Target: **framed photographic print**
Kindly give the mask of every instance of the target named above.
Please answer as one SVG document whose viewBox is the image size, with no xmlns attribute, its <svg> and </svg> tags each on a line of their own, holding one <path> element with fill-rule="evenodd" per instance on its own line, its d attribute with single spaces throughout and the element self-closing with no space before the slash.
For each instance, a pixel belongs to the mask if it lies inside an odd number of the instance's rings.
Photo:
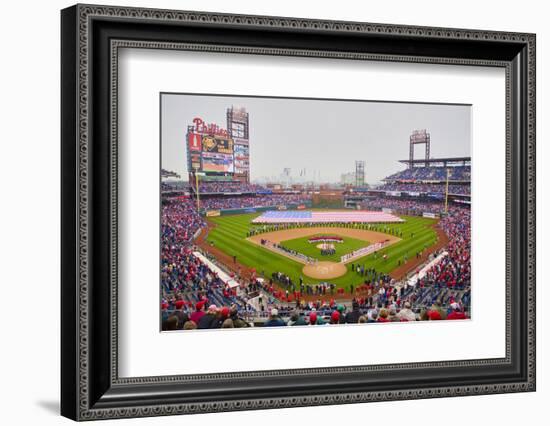
<svg viewBox="0 0 550 426">
<path fill-rule="evenodd" d="M 535 391 L 535 36 L 530 34 L 83 5 L 62 10 L 62 415 L 77 420 L 147 416 L 528 391 Z"/>
</svg>

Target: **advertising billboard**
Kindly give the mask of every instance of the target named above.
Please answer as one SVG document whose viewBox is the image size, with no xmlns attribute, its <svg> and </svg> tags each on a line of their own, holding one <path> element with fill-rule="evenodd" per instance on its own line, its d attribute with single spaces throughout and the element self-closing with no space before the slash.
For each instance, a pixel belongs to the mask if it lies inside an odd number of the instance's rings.
<svg viewBox="0 0 550 426">
<path fill-rule="evenodd" d="M 234 147 L 234 154 L 236 159 L 238 158 L 242 159 L 243 158 L 248 158 L 249 156 L 249 147 L 244 145 L 239 144 L 235 144 Z"/>
<path fill-rule="evenodd" d="M 249 140 L 247 139 L 237 138 L 233 138 L 235 145 L 241 145 L 248 146 L 249 144 Z"/>
<path fill-rule="evenodd" d="M 240 174 L 248 173 L 249 169 L 249 147 L 244 145 L 239 144 L 234 144 L 235 173 Z"/>
<path fill-rule="evenodd" d="M 189 133 L 188 137 L 189 151 L 194 152 L 198 152 L 202 151 L 202 137 L 200 134 L 194 133 Z"/>
<path fill-rule="evenodd" d="M 200 170 L 201 168 L 201 154 L 199 153 L 190 153 L 190 163 L 191 169 L 196 170 Z"/>
<path fill-rule="evenodd" d="M 202 141 L 202 152 L 217 153 L 222 154 L 233 155 L 233 139 L 215 137 L 211 136 L 203 136 Z"/>
<path fill-rule="evenodd" d="M 202 152 L 202 171 L 207 172 L 213 172 L 234 173 L 234 163 L 233 156 L 226 154 L 214 153 Z"/>
</svg>

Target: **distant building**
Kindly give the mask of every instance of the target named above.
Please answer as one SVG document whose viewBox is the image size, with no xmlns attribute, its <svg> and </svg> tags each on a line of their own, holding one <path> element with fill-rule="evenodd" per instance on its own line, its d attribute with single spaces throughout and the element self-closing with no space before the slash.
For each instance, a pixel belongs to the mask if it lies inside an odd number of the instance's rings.
<svg viewBox="0 0 550 426">
<path fill-rule="evenodd" d="M 348 186 L 355 185 L 356 181 L 356 176 L 355 172 L 348 172 L 350 173 L 345 173 L 341 175 L 340 182 L 340 184 L 344 186 Z"/>
<path fill-rule="evenodd" d="M 358 187 L 363 187 L 365 184 L 365 161 L 361 160 L 356 160 L 355 165 L 356 165 L 355 174 L 355 186 Z"/>
</svg>

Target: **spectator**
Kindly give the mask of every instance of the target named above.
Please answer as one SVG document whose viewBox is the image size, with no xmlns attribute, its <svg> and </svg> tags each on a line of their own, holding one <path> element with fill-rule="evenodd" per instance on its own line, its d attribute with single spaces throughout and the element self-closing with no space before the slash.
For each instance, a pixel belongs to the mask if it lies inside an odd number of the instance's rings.
<svg viewBox="0 0 550 426">
<path fill-rule="evenodd" d="M 284 321 L 280 318 L 279 314 L 278 309 L 274 308 L 272 308 L 270 318 L 264 323 L 264 327 L 284 326 L 286 325 Z"/>
<path fill-rule="evenodd" d="M 368 312 L 367 317 L 367 323 L 373 323 L 377 322 L 378 318 L 378 311 L 376 310 L 372 310 Z"/>
<path fill-rule="evenodd" d="M 316 325 L 317 323 L 317 313 L 315 312 L 311 312 L 309 316 L 309 324 L 312 325 Z"/>
<path fill-rule="evenodd" d="M 230 318 L 226 318 L 223 322 L 221 326 L 221 328 L 234 328 L 234 323 L 232 319 Z"/>
<path fill-rule="evenodd" d="M 197 324 L 199 329 L 205 329 L 216 328 L 217 316 L 218 310 L 216 305 L 210 305 L 207 310 L 206 314 L 202 315 Z"/>
<path fill-rule="evenodd" d="M 243 318 L 239 317 L 238 308 L 236 304 L 231 305 L 230 313 L 230 317 L 233 321 L 233 324 L 235 328 L 244 328 L 249 327 L 249 325 Z"/>
<path fill-rule="evenodd" d="M 384 308 L 380 310 L 378 320 L 376 321 L 381 322 L 389 322 L 388 315 L 389 317 L 389 313 L 387 309 Z"/>
<path fill-rule="evenodd" d="M 391 322 L 398 322 L 399 320 L 399 318 L 397 316 L 397 310 L 395 306 L 396 305 L 391 305 L 389 309 L 389 311 L 388 320 Z"/>
<path fill-rule="evenodd" d="M 455 302 L 450 305 L 452 311 L 447 317 L 448 320 L 458 320 L 465 319 L 467 318 L 461 307 L 458 303 Z"/>
<path fill-rule="evenodd" d="M 195 306 L 196 308 L 195 312 L 191 313 L 190 319 L 197 324 L 198 324 L 200 320 L 205 314 L 203 310 L 204 306 L 204 301 L 199 301 L 201 302 L 197 302 Z"/>
<path fill-rule="evenodd" d="M 184 325 L 184 330 L 193 330 L 197 328 L 197 324 L 193 321 L 189 320 Z"/>
<path fill-rule="evenodd" d="M 178 318 L 174 315 L 170 315 L 162 324 L 162 330 L 165 331 L 172 331 L 177 330 L 178 322 Z"/>
<path fill-rule="evenodd" d="M 411 310 L 411 303 L 408 301 L 404 303 L 404 306 L 396 316 L 401 321 L 415 321 L 416 317 L 415 313 Z"/>
<path fill-rule="evenodd" d="M 346 315 L 345 322 L 348 323 L 358 323 L 359 318 L 361 315 L 361 313 L 359 309 L 359 305 L 357 301 L 353 299 L 352 306 L 352 311 L 348 312 Z"/>
<path fill-rule="evenodd" d="M 298 311 L 293 311 L 293 312 L 290 319 L 288 323 L 289 326 L 294 326 L 307 325 L 307 324 L 302 314 Z"/>
<path fill-rule="evenodd" d="M 336 310 L 331 313 L 330 324 L 340 324 L 340 312 L 337 310 Z"/>
</svg>

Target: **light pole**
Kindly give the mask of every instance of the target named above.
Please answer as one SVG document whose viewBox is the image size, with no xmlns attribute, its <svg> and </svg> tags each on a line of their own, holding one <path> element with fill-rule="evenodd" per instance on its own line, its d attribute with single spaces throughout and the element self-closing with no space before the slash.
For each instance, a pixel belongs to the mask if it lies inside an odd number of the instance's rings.
<svg viewBox="0 0 550 426">
<path fill-rule="evenodd" d="M 200 210 L 200 204 L 199 185 L 199 175 L 205 175 L 204 173 L 197 171 L 200 169 L 196 168 L 194 173 L 195 175 L 196 194 L 197 208 L 197 212 L 201 211 Z"/>
<path fill-rule="evenodd" d="M 446 170 L 446 182 L 445 201 L 445 214 L 447 214 L 448 210 L 448 192 L 449 180 L 450 170 L 448 167 Z"/>
</svg>

